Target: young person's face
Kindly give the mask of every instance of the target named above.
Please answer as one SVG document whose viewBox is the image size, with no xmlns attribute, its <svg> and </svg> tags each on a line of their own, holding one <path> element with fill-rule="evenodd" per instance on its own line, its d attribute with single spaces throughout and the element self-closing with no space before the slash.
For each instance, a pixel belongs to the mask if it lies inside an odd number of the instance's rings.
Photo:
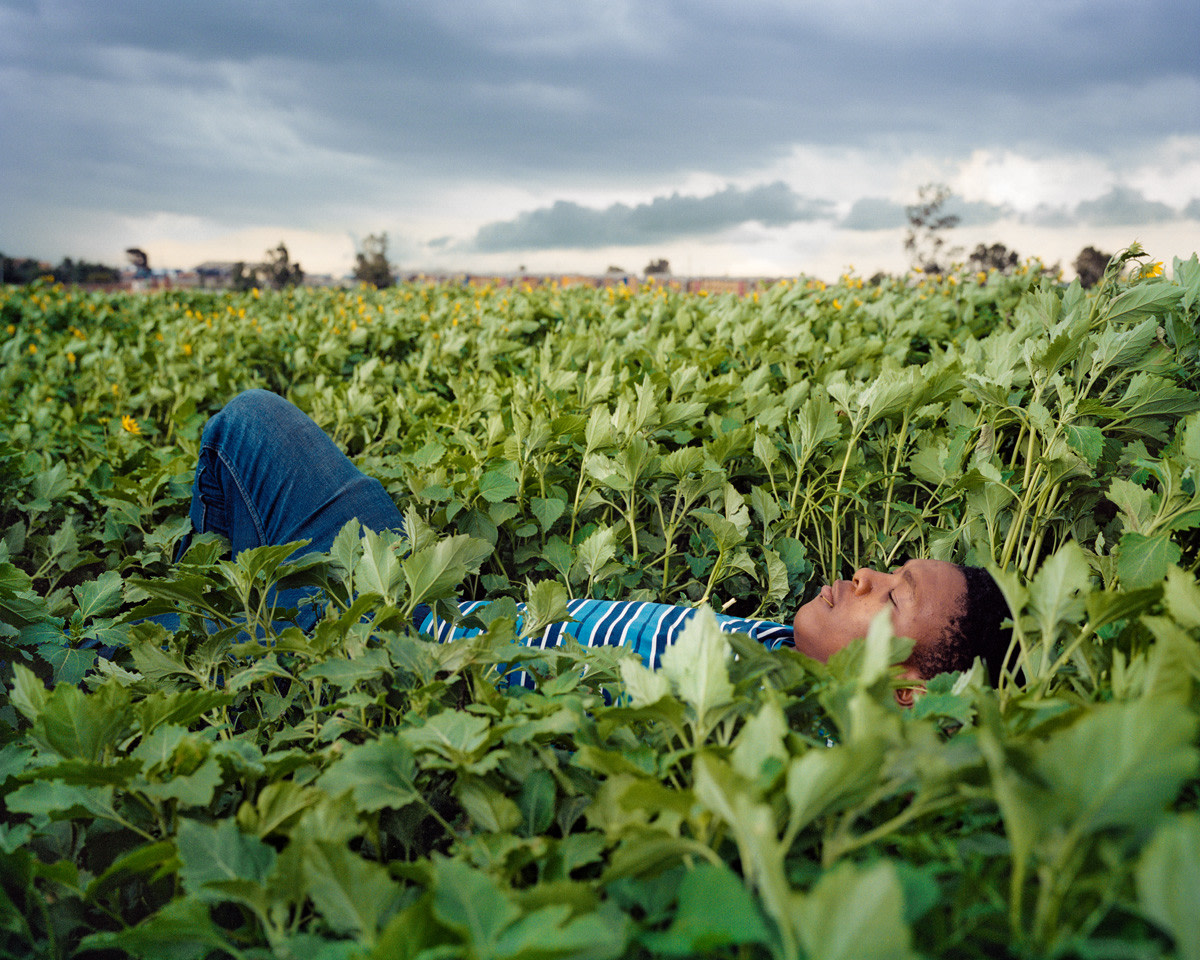
<svg viewBox="0 0 1200 960">
<path fill-rule="evenodd" d="M 938 641 L 951 623 L 961 615 L 966 599 L 966 580 L 958 568 L 948 562 L 921 559 L 910 561 L 892 573 L 883 573 L 866 568 L 858 570 L 851 580 L 840 580 L 822 588 L 817 597 L 800 607 L 793 619 L 796 649 L 823 663 L 854 640 L 865 637 L 870 623 L 881 609 L 890 609 L 894 634 L 914 639 L 917 646 Z"/>
</svg>

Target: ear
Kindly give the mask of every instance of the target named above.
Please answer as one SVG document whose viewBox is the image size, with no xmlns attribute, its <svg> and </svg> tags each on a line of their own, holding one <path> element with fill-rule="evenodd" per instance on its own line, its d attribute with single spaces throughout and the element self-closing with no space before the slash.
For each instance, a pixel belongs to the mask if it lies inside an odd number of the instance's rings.
<svg viewBox="0 0 1200 960">
<path fill-rule="evenodd" d="M 919 674 L 913 668 L 906 668 L 901 674 L 901 678 L 905 685 L 897 688 L 894 692 L 896 702 L 903 708 L 909 708 L 913 706 L 918 696 L 923 696 L 927 690 Z"/>
</svg>

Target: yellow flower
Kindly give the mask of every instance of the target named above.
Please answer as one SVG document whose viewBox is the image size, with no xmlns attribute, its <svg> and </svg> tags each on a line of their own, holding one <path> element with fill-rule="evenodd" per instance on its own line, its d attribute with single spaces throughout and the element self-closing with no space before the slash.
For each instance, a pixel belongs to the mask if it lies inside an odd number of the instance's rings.
<svg viewBox="0 0 1200 960">
<path fill-rule="evenodd" d="M 193 348 L 190 343 L 186 343 L 182 345 L 182 350 L 185 356 L 191 356 L 193 352 Z"/>
<path fill-rule="evenodd" d="M 66 356 L 69 364 L 74 365 L 76 361 L 76 355 L 72 352 L 68 352 Z"/>
<path fill-rule="evenodd" d="M 1160 261 L 1147 264 L 1141 269 L 1141 276 L 1144 278 L 1161 277 L 1164 273 L 1164 267 L 1163 262 Z"/>
<path fill-rule="evenodd" d="M 164 334 L 160 331 L 155 333 L 155 337 L 156 341 L 160 342 L 164 342 Z"/>
<path fill-rule="evenodd" d="M 118 395 L 120 391 L 119 385 L 115 383 L 111 383 L 111 391 L 114 396 Z"/>
<path fill-rule="evenodd" d="M 28 345 L 28 351 L 31 356 L 37 353 L 37 349 L 36 345 L 32 343 Z"/>
<path fill-rule="evenodd" d="M 141 435 L 140 427 L 136 419 L 130 415 L 123 415 L 121 419 L 121 425 L 124 430 L 134 435 Z"/>
<path fill-rule="evenodd" d="M 12 324 L 8 324 L 6 328 L 7 335 L 13 335 L 16 331 L 16 327 Z"/>
<path fill-rule="evenodd" d="M 833 301 L 833 307 L 837 310 L 842 310 L 842 305 L 841 303 L 836 297 Z"/>
</svg>

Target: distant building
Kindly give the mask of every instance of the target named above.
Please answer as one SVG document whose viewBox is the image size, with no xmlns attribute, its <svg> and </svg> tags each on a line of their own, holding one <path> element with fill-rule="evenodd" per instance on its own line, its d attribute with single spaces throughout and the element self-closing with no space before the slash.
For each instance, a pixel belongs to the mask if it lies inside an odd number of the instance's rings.
<svg viewBox="0 0 1200 960">
<path fill-rule="evenodd" d="M 207 261 L 194 268 L 199 280 L 197 285 L 201 288 L 223 289 L 231 286 L 235 263 L 226 261 Z"/>
</svg>

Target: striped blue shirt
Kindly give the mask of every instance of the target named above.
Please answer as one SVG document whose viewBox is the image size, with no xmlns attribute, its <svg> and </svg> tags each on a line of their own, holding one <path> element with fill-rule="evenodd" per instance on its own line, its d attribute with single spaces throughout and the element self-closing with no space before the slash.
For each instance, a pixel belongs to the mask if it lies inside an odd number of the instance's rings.
<svg viewBox="0 0 1200 960">
<path fill-rule="evenodd" d="M 566 604 L 573 621 L 553 623 L 540 635 L 527 638 L 524 643 L 544 649 L 559 645 L 566 634 L 585 646 L 622 646 L 634 651 L 647 667 L 658 668 L 663 651 L 678 639 L 687 623 L 697 613 L 695 608 L 649 602 L 573 599 Z M 793 627 L 772 622 L 728 616 L 718 613 L 715 618 L 723 632 L 744 633 L 771 649 L 793 645 Z M 421 632 L 441 642 L 471 637 L 484 632 L 478 628 L 468 628 L 436 618 L 431 611 L 417 625 Z M 490 601 L 462 601 L 457 605 L 465 618 L 478 610 Z M 518 618 L 516 633 L 520 634 L 523 622 Z M 518 611 L 523 614 L 524 604 L 518 604 Z"/>
</svg>

